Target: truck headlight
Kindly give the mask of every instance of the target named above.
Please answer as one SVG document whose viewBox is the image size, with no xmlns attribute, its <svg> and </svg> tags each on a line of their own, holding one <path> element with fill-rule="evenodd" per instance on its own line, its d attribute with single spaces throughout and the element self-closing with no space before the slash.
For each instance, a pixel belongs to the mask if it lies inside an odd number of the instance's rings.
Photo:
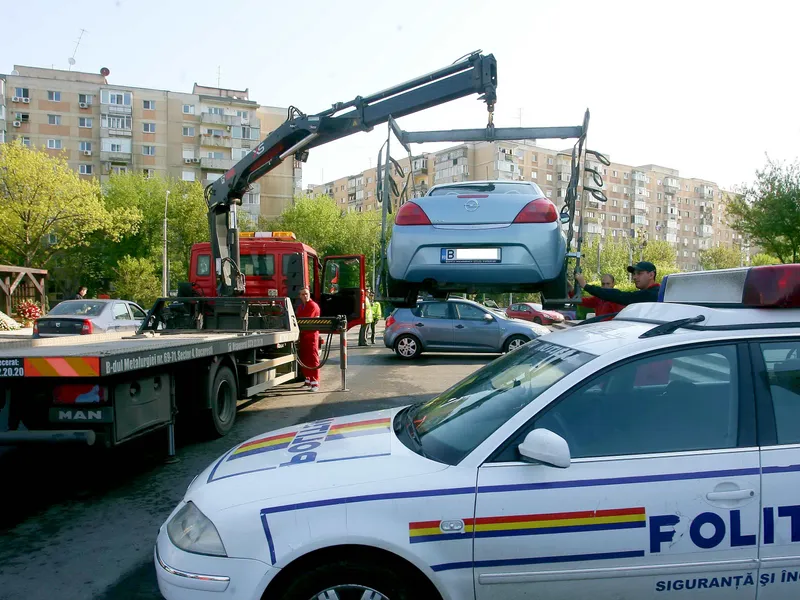
<svg viewBox="0 0 800 600">
<path fill-rule="evenodd" d="M 191 502 L 187 502 L 174 516 L 167 525 L 167 534 L 174 545 L 188 552 L 218 556 L 227 556 L 223 543 L 213 523 Z"/>
</svg>

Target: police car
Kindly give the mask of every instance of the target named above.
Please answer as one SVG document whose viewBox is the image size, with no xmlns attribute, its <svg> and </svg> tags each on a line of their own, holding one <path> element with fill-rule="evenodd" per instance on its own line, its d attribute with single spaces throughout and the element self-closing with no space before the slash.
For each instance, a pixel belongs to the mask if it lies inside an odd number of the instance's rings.
<svg viewBox="0 0 800 600">
<path fill-rule="evenodd" d="M 587 324 L 544 336 L 494 361 L 433 400 L 406 408 L 317 421 L 263 434 L 232 449 L 199 474 L 159 532 L 154 559 L 160 588 L 166 599 L 445 599 L 684 598 L 787 599 L 800 597 L 800 264 L 668 276 L 661 289 L 662 302 L 629 306 L 612 321 Z"/>
</svg>

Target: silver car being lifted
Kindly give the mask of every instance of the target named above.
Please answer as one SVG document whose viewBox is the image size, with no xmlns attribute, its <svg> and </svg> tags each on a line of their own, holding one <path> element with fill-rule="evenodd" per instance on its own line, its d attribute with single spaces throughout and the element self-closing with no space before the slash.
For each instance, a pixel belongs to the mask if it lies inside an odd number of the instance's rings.
<svg viewBox="0 0 800 600">
<path fill-rule="evenodd" d="M 442 298 L 449 292 L 542 292 L 545 297 L 562 298 L 566 296 L 566 242 L 558 210 L 535 183 L 507 181 L 479 181 L 447 184 L 432 187 L 426 196 L 409 201 L 398 210 L 392 235 L 387 251 L 389 272 L 388 295 L 394 298 L 415 299 L 418 292 L 424 290 Z"/>
</svg>

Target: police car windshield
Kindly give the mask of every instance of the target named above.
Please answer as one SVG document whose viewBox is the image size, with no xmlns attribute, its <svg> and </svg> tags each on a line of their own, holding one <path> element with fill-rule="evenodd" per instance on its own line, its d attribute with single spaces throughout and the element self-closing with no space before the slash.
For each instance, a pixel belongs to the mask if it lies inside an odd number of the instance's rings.
<svg viewBox="0 0 800 600">
<path fill-rule="evenodd" d="M 532 342 L 494 361 L 439 396 L 414 408 L 412 416 L 425 455 L 435 460 L 452 465 L 457 464 L 497 429 L 547 389 L 596 356 L 581 351 L 539 340 Z"/>
</svg>

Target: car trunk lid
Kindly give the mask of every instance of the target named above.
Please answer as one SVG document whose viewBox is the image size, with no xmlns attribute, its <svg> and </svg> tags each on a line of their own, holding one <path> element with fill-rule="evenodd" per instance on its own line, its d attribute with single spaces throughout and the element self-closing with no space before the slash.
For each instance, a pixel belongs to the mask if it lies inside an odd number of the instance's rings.
<svg viewBox="0 0 800 600">
<path fill-rule="evenodd" d="M 46 317 L 38 319 L 37 323 L 39 334 L 76 335 L 81 335 L 83 324 L 85 319 L 81 317 Z"/>
<path fill-rule="evenodd" d="M 425 196 L 414 200 L 424 211 L 434 226 L 441 225 L 477 225 L 510 224 L 527 204 L 538 197 L 533 195 L 514 193 L 498 194 L 464 191 L 465 192 L 442 195 Z"/>
</svg>

